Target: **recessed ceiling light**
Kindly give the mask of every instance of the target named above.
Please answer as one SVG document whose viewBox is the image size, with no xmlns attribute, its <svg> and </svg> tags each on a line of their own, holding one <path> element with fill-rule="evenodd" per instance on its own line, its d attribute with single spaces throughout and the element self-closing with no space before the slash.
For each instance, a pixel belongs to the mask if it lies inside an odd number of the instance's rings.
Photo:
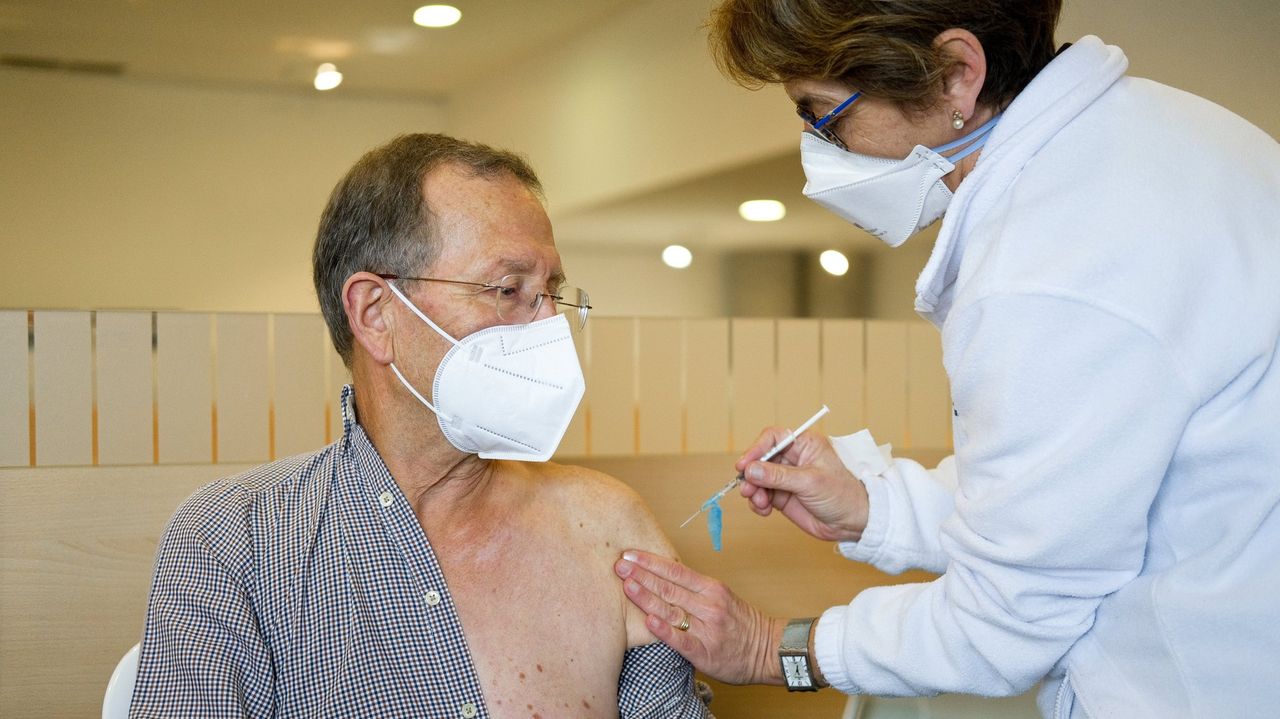
<svg viewBox="0 0 1280 719">
<path fill-rule="evenodd" d="M 740 216 L 748 221 L 761 222 L 777 221 L 785 217 L 786 211 L 785 205 L 781 201 L 764 199 L 765 200 L 752 200 L 744 202 L 738 208 Z"/>
<path fill-rule="evenodd" d="M 848 259 L 844 254 L 836 250 L 826 250 L 820 254 L 819 260 L 823 269 L 830 274 L 836 276 L 842 276 L 846 274 L 850 266 Z"/>
<path fill-rule="evenodd" d="M 686 248 L 680 245 L 670 245 L 665 248 L 662 253 L 662 259 L 664 263 L 670 267 L 678 269 L 686 268 L 691 264 L 692 258 L 692 253 Z"/>
<path fill-rule="evenodd" d="M 414 23 L 422 27 L 440 28 L 452 26 L 460 20 L 461 12 L 458 8 L 448 5 L 437 4 L 419 7 L 414 13 L 413 18 Z"/>
<path fill-rule="evenodd" d="M 317 90 L 324 91 L 333 89 L 340 85 L 343 79 L 342 73 L 337 70 L 334 64 L 330 63 L 323 63 L 318 67 L 314 80 L 314 86 Z"/>
</svg>

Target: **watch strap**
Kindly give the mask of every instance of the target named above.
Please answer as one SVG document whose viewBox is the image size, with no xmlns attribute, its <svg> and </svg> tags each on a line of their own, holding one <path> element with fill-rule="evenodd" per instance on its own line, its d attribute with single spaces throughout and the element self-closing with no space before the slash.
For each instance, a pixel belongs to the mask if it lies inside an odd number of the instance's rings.
<svg viewBox="0 0 1280 719">
<path fill-rule="evenodd" d="M 809 637 L 816 617 L 791 619 L 785 627 L 778 651 L 781 669 L 788 691 L 815 691 L 819 688 L 814 675 L 809 652 Z"/>
</svg>

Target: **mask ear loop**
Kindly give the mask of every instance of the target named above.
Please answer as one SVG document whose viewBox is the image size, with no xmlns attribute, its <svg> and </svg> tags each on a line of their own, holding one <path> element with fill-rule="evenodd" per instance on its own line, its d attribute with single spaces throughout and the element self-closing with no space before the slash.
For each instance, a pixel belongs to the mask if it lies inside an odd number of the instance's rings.
<svg viewBox="0 0 1280 719">
<path fill-rule="evenodd" d="M 392 281 L 388 281 L 387 286 L 398 299 L 419 318 L 427 324 L 439 334 L 456 346 L 459 342 L 443 330 L 410 301 L 406 297 L 395 285 Z"/>
<path fill-rule="evenodd" d="M 931 149 L 936 153 L 941 154 L 947 151 L 971 142 L 974 143 L 957 153 L 944 157 L 953 164 L 979 149 L 984 145 L 991 131 L 1001 116 L 997 115 L 979 127 L 959 139 Z"/>
<path fill-rule="evenodd" d="M 438 333 L 456 346 L 460 343 L 445 332 L 412 303 L 404 295 L 392 282 L 388 280 L 387 285 L 394 295 L 416 315 Z M 452 422 L 452 419 L 443 414 L 430 402 L 417 391 L 396 366 L 394 361 L 389 364 L 393 372 L 404 387 L 418 400 L 447 422 Z"/>
</svg>

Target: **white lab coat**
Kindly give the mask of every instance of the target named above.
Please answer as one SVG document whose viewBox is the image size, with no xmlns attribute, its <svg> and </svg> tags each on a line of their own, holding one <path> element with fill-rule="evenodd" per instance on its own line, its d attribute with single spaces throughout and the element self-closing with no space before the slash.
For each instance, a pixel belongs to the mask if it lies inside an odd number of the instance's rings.
<svg viewBox="0 0 1280 719">
<path fill-rule="evenodd" d="M 1256 717 L 1280 713 L 1280 205 L 1280 149 L 1274 139 L 1218 106 L 1165 86 L 1123 75 L 1128 62 L 1120 50 L 1088 36 L 1059 55 L 1009 107 L 950 206 L 933 253 L 917 284 L 917 310 L 940 328 L 954 405 L 955 458 L 932 473 L 909 461 L 858 469 L 870 495 L 870 521 L 861 541 L 840 546 L 844 554 L 893 573 L 914 566 L 945 573 L 935 582 L 874 588 L 823 614 L 816 631 L 815 654 L 826 679 L 842 691 L 892 696 L 956 692 L 1001 695 L 1023 692 L 1047 675 L 1039 705 L 1048 717 Z"/>
</svg>

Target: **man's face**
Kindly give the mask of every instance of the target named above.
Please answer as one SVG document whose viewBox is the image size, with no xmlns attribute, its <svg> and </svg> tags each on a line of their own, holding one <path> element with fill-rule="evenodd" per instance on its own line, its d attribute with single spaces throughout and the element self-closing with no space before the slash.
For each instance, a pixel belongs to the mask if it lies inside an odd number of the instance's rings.
<svg viewBox="0 0 1280 719">
<path fill-rule="evenodd" d="M 475 177 L 466 169 L 447 164 L 428 173 L 423 188 L 435 235 L 440 240 L 440 252 L 435 262 L 420 276 L 477 283 L 495 283 L 508 274 L 531 276 L 540 292 L 554 292 L 563 281 L 563 273 L 548 217 L 537 197 L 519 180 L 505 173 L 492 177 Z M 513 321 L 498 316 L 494 291 L 461 284 L 405 281 L 401 286 L 411 301 L 456 340 L 484 328 Z M 398 320 L 416 347 L 434 346 L 429 367 L 433 368 L 450 344 L 406 310 Z M 545 300 L 533 320 L 547 318 L 555 311 L 553 303 Z M 398 350 L 410 349 L 408 345 L 399 345 Z"/>
</svg>

